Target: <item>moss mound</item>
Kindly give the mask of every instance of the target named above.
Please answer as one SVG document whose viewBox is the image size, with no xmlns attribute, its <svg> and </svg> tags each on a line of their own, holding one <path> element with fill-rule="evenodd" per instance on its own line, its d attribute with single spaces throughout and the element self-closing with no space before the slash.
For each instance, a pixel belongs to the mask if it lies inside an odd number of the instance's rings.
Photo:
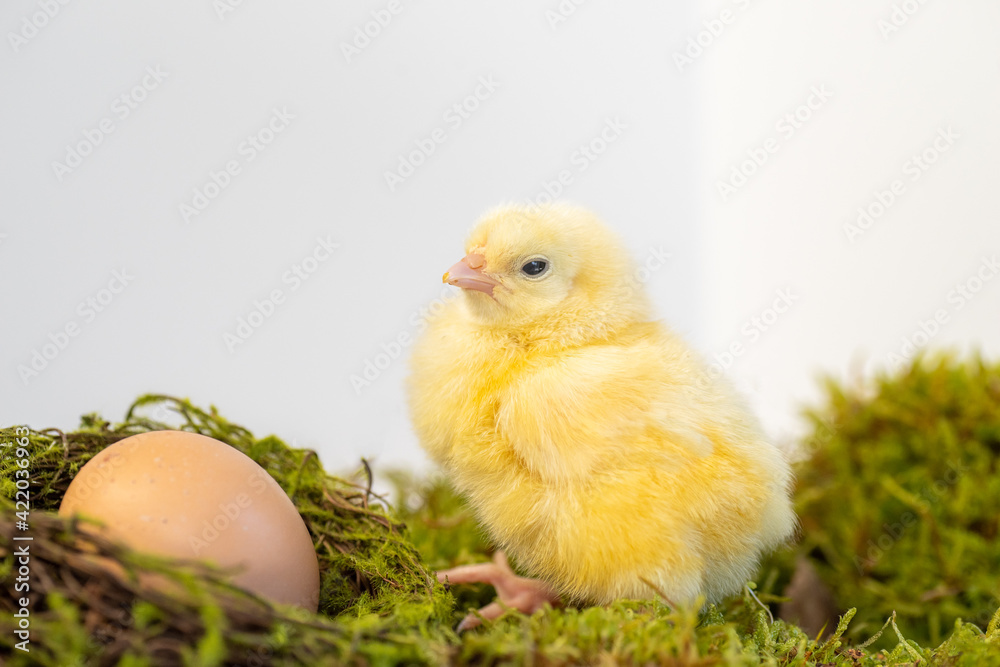
<svg viewBox="0 0 1000 667">
<path fill-rule="evenodd" d="M 957 621 L 950 639 L 933 650 L 905 640 L 891 617 L 880 618 L 891 641 L 882 653 L 847 645 L 844 638 L 853 631 L 853 609 L 844 614 L 831 638 L 816 642 L 795 626 L 776 620 L 749 595 L 731 600 L 724 608 L 673 609 L 655 601 L 622 601 L 606 607 L 547 609 L 529 617 L 512 612 L 478 630 L 457 635 L 452 629 L 466 612 L 493 599 L 490 588 L 469 586 L 447 591 L 431 576 L 434 569 L 487 559 L 489 547 L 465 503 L 440 481 L 418 482 L 398 474 L 396 510 L 369 491 L 370 478 L 357 483 L 326 474 L 313 452 L 290 448 L 273 436 L 260 439 L 215 413 L 166 396 L 145 396 L 138 400 L 120 424 L 113 426 L 94 415 L 85 416 L 77 432 L 0 429 L 0 445 L 11 445 L 0 465 L 0 663 L 15 665 L 428 665 L 451 664 L 500 665 L 662 664 L 685 665 L 753 665 L 1000 664 L 1000 611 L 986 628 Z M 54 513 L 74 473 L 102 447 L 135 433 L 176 427 L 214 437 L 241 450 L 269 471 L 295 502 L 313 537 L 321 567 L 322 587 L 319 614 L 272 604 L 226 584 L 220 573 L 205 565 L 167 561 L 140 554 L 78 530 L 77 524 Z M 32 536 L 28 568 L 30 652 L 20 651 L 17 581 L 24 536 Z M 18 437 L 26 438 L 32 502 L 26 531 L 17 526 Z M 138 585 L 138 574 L 153 571 L 178 582 L 176 588 L 154 590 Z M 142 415 L 151 408 L 170 406 L 181 423 L 163 423 Z M 122 565 L 115 573 L 95 563 L 95 556 L 112 558 Z M 766 602 L 775 602 L 766 583 L 759 595 Z"/>
<path fill-rule="evenodd" d="M 934 359 L 919 359 L 898 375 L 881 375 L 869 386 L 846 388 L 828 380 L 826 406 L 810 413 L 816 431 L 808 442 L 813 456 L 798 470 L 797 503 L 803 534 L 800 552 L 808 558 L 842 607 L 859 607 L 849 636 L 860 637 L 875 631 L 893 611 L 903 634 L 919 642 L 937 644 L 951 631 L 958 618 L 984 626 L 1000 604 L 1000 468 L 1000 364 L 989 365 L 977 358 L 964 363 L 945 355 Z"/>
</svg>

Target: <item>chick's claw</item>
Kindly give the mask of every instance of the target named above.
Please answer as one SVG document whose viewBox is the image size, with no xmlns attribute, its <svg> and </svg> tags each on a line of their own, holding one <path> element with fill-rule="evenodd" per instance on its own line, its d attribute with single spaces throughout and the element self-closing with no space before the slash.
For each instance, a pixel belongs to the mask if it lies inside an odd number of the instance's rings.
<svg viewBox="0 0 1000 667">
<path fill-rule="evenodd" d="M 545 604 L 556 605 L 560 602 L 557 593 L 548 585 L 541 581 L 518 576 L 511 569 L 503 552 L 497 550 L 492 563 L 462 566 L 436 573 L 439 582 L 452 584 L 473 583 L 486 583 L 491 585 L 497 590 L 498 600 L 480 609 L 478 615 L 470 614 L 458 625 L 458 632 L 480 625 L 480 617 L 489 620 L 497 619 L 506 609 L 514 609 L 529 615 L 542 608 Z"/>
</svg>

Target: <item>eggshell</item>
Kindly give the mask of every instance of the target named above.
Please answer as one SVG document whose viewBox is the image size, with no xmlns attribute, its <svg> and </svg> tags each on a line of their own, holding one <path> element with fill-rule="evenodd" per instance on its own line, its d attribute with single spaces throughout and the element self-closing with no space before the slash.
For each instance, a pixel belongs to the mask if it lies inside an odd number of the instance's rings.
<svg viewBox="0 0 1000 667">
<path fill-rule="evenodd" d="M 232 578 L 232 583 L 277 602 L 293 604 L 316 611 L 319 595 L 319 569 L 313 543 L 303 520 L 287 495 L 267 472 L 247 456 L 227 444 L 202 435 L 177 431 L 156 431 L 129 437 L 102 450 L 79 471 L 67 490 L 59 510 L 59 515 L 83 514 L 103 522 L 100 532 L 137 550 L 175 558 L 210 561 L 225 568 L 241 568 Z"/>
</svg>

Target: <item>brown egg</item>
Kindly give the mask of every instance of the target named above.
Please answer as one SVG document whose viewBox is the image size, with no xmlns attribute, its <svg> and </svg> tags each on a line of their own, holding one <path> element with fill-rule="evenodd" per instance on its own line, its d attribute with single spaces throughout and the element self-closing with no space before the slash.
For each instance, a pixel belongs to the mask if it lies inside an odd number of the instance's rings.
<svg viewBox="0 0 1000 667">
<path fill-rule="evenodd" d="M 79 471 L 67 490 L 59 510 L 59 515 L 83 514 L 105 523 L 102 533 L 139 551 L 176 558 L 211 561 L 225 568 L 240 568 L 231 581 L 239 586 L 277 602 L 298 605 L 315 612 L 319 597 L 319 575 L 317 558 L 310 535 L 294 504 L 269 474 L 246 455 L 224 443 L 202 435 L 177 431 L 156 431 L 129 437 L 102 450 Z"/>
</svg>

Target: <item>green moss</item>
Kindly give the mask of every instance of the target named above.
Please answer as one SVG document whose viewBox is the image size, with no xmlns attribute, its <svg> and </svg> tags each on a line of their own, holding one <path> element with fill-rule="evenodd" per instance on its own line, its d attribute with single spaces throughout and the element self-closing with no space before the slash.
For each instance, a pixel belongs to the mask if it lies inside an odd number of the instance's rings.
<svg viewBox="0 0 1000 667">
<path fill-rule="evenodd" d="M 753 665 L 842 665 L 925 664 L 953 665 L 1000 664 L 1000 616 L 987 628 L 955 621 L 950 639 L 934 649 L 904 641 L 900 627 L 888 626 L 884 652 L 849 647 L 848 636 L 873 634 L 888 616 L 864 609 L 847 611 L 831 637 L 817 642 L 795 626 L 773 620 L 749 594 L 705 610 L 672 609 L 656 601 L 620 601 L 606 607 L 546 609 L 529 617 L 513 612 L 476 630 L 458 635 L 453 628 L 468 609 L 490 602 L 492 590 L 468 585 L 447 591 L 432 577 L 433 570 L 487 559 L 491 549 L 465 503 L 441 479 L 421 482 L 396 474 L 397 506 L 393 509 L 368 492 L 366 476 L 355 482 L 327 475 L 312 452 L 289 448 L 277 437 L 258 438 L 215 413 L 167 397 L 143 397 L 121 424 L 113 426 L 90 414 L 76 433 L 33 432 L 30 436 L 36 506 L 32 509 L 33 561 L 32 654 L 14 650 L 11 581 L 13 574 L 13 506 L 0 497 L 0 578 L 6 595 L 0 595 L 0 648 L 7 664 L 86 665 L 94 664 L 301 665 L 578 665 L 582 664 Z M 270 472 L 292 498 L 313 535 L 322 571 L 323 585 L 320 614 L 270 604 L 229 586 L 219 572 L 138 554 L 85 533 L 53 512 L 75 471 L 105 445 L 137 432 L 178 427 L 213 436 L 247 453 Z M 181 416 L 180 424 L 162 424 L 141 416 L 143 405 L 168 404 Z M 141 587 L 137 574 L 155 571 L 182 584 L 170 593 Z M 0 460 L 0 489 L 5 498 L 12 494 L 12 461 Z M 87 554 L 101 554 L 121 564 L 123 573 L 115 575 L 95 565 Z M 772 566 L 759 596 L 767 602 L 778 568 Z M 859 617 L 878 620 L 871 632 L 856 632 Z M 0 430 L 0 442 L 9 442 L 12 429 Z"/>
<path fill-rule="evenodd" d="M 850 635 L 856 639 L 875 632 L 894 611 L 903 635 L 933 646 L 944 639 L 959 618 L 984 626 L 1000 603 L 1000 542 L 997 538 L 1000 515 L 1000 365 L 989 365 L 977 358 L 963 364 L 948 356 L 931 360 L 918 360 L 898 375 L 882 375 L 869 385 L 849 388 L 827 381 L 827 406 L 809 413 L 816 430 L 809 440 L 813 456 L 798 470 L 797 505 L 803 536 L 800 552 L 809 557 L 842 606 L 857 606 L 859 611 Z"/>
</svg>

